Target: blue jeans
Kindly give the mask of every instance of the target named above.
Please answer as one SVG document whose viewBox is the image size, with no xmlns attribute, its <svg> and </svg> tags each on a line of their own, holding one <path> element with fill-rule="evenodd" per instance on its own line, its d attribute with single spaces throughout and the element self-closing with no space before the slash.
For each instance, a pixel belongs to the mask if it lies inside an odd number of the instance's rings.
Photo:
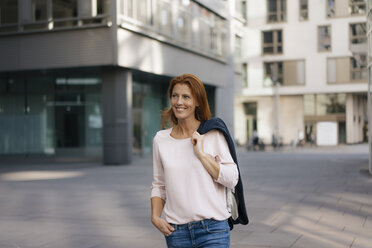
<svg viewBox="0 0 372 248">
<path fill-rule="evenodd" d="M 202 220 L 203 221 L 191 222 L 186 224 L 180 225 L 170 224 L 176 229 L 170 235 L 165 237 L 168 248 L 205 248 L 209 247 L 218 248 L 230 248 L 230 228 L 227 220 L 221 221 L 217 221 L 212 219 Z"/>
</svg>

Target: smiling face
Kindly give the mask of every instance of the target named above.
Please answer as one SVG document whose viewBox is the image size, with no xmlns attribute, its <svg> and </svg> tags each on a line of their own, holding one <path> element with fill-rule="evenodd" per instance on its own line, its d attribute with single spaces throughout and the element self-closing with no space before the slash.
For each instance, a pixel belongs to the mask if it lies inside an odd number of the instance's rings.
<svg viewBox="0 0 372 248">
<path fill-rule="evenodd" d="M 197 105 L 197 104 L 196 100 L 192 94 L 190 87 L 186 84 L 178 83 L 173 88 L 173 90 L 171 96 L 171 104 L 173 112 L 175 116 L 178 120 L 195 119 L 195 109 Z"/>
</svg>

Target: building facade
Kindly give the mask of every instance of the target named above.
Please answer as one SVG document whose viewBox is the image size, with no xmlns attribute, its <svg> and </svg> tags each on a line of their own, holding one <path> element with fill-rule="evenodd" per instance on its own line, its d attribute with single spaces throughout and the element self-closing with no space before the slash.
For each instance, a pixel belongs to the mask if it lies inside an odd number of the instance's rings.
<svg viewBox="0 0 372 248">
<path fill-rule="evenodd" d="M 171 78 L 184 73 L 196 74 L 205 83 L 213 114 L 223 117 L 232 130 L 235 80 L 234 59 L 234 34 L 230 9 L 235 1 L 145 0 L 5 0 L 0 3 L 0 156 L 10 155 L 21 156 L 43 155 L 54 156 L 91 156 L 102 157 L 105 164 L 121 164 L 130 163 L 133 152 L 146 153 L 151 151 L 152 138 L 160 128 L 160 112 L 168 106 L 167 88 Z"/>
<path fill-rule="evenodd" d="M 372 40 L 372 0 L 368 0 L 367 17 L 367 33 L 368 41 L 367 39 L 368 45 L 368 97 L 368 106 L 369 130 L 372 130 L 372 98 L 371 100 L 372 92 Z M 372 176 L 372 133 L 368 131 L 369 137 L 369 172 Z"/>
<path fill-rule="evenodd" d="M 259 1 L 247 0 L 247 24 L 244 28 L 242 56 L 242 72 L 243 84 L 235 99 L 235 136 L 239 143 L 244 144 L 251 138 L 255 129 L 260 139 L 267 144 L 277 141 L 286 144 L 296 144 L 300 139 L 320 145 L 334 145 L 342 143 L 352 144 L 367 141 L 368 132 L 367 103 L 368 78 L 367 65 L 366 0 L 323 0 L 319 1 L 299 0 L 271 0 Z"/>
</svg>

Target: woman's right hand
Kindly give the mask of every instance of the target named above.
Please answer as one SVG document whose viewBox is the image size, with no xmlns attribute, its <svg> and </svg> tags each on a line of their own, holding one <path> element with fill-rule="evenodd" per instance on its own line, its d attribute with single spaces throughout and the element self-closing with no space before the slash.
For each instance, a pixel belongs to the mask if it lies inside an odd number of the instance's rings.
<svg viewBox="0 0 372 248">
<path fill-rule="evenodd" d="M 175 230 L 173 226 L 172 226 L 166 221 L 163 218 L 159 217 L 153 217 L 152 220 L 153 225 L 161 232 L 166 236 L 168 236 Z"/>
</svg>

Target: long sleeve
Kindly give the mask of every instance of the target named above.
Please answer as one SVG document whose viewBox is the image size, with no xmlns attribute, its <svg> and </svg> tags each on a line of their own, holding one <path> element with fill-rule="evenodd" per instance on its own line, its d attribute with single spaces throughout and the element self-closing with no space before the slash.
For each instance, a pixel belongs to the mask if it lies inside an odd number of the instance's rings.
<svg viewBox="0 0 372 248">
<path fill-rule="evenodd" d="M 159 148 L 157 143 L 156 136 L 153 140 L 153 181 L 152 186 L 151 197 L 159 197 L 163 199 L 165 202 L 166 198 L 165 184 L 164 175 L 164 171 L 163 166 L 159 152 Z"/>
<path fill-rule="evenodd" d="M 216 161 L 220 164 L 219 177 L 214 181 L 223 185 L 228 188 L 233 189 L 236 185 L 238 183 L 239 177 L 237 166 L 234 162 L 229 150 L 227 142 L 225 138 L 221 132 L 217 131 L 215 132 L 217 132 L 215 144 L 214 143 L 215 148 L 215 152 L 214 156 Z"/>
</svg>

